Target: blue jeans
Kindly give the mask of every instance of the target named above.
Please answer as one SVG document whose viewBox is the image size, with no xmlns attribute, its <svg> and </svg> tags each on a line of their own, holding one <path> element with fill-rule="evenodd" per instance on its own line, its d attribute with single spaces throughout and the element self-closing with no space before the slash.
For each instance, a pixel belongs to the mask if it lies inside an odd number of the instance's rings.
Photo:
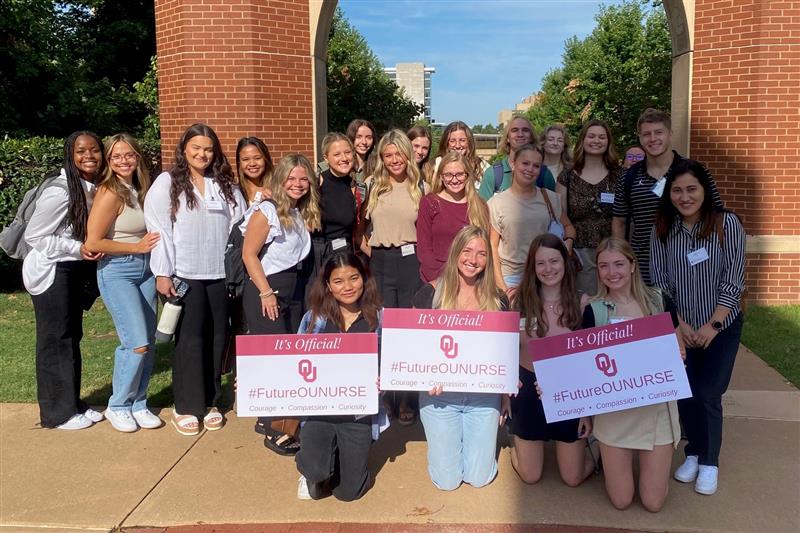
<svg viewBox="0 0 800 533">
<path fill-rule="evenodd" d="M 156 317 L 156 294 L 155 279 L 149 268 L 149 254 L 130 254 L 132 255 L 107 256 L 99 262 L 97 272 L 98 284 L 103 300 L 113 319 L 120 343 L 116 350 L 113 377 L 113 391 L 109 401 L 109 409 L 116 410 L 138 411 L 146 409 L 146 394 L 154 362 Z M 138 354 L 135 350 L 146 346 L 146 352 Z"/>
<path fill-rule="evenodd" d="M 420 417 L 423 424 L 428 445 L 428 468 L 431 479 L 436 487 L 443 490 L 455 490 L 463 481 L 477 488 L 489 484 L 497 475 L 496 446 L 500 405 L 500 396 L 496 394 L 446 392 L 437 397 L 422 391 L 419 396 L 420 406 Z"/>
</svg>

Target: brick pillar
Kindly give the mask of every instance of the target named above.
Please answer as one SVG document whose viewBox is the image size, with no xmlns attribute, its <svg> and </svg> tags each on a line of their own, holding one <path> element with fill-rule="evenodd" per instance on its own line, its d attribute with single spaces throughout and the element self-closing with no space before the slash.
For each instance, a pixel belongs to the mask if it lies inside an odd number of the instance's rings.
<svg viewBox="0 0 800 533">
<path fill-rule="evenodd" d="M 764 303 L 800 303 L 800 139 L 798 128 L 800 119 L 800 2 L 775 0 L 695 0 L 695 19 L 693 70 L 691 86 L 691 131 L 690 150 L 692 157 L 706 163 L 716 178 L 726 205 L 742 217 L 748 236 L 747 277 L 749 299 Z"/>
<path fill-rule="evenodd" d="M 186 127 L 195 122 L 205 122 L 215 129 L 230 160 L 234 165 L 236 141 L 242 136 L 255 135 L 265 140 L 275 159 L 289 152 L 299 151 L 313 158 L 314 138 L 311 53 L 308 0 L 155 0 L 162 149 L 165 169 L 171 164 L 177 140 Z"/>
</svg>

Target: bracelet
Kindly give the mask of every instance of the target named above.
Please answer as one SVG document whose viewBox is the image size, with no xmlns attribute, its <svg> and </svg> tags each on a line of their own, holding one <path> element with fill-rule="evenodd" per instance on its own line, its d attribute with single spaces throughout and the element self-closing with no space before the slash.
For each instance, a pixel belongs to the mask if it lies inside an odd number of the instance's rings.
<svg viewBox="0 0 800 533">
<path fill-rule="evenodd" d="M 263 299 L 267 298 L 271 296 L 279 294 L 279 291 L 270 289 L 266 292 L 258 294 L 260 298 Z"/>
</svg>

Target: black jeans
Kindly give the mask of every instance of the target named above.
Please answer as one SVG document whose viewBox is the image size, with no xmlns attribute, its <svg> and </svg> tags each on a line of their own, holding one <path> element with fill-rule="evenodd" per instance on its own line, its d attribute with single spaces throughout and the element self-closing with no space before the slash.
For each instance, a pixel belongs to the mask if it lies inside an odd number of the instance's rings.
<svg viewBox="0 0 800 533">
<path fill-rule="evenodd" d="M 88 305 L 87 289 L 94 285 L 96 291 L 96 261 L 64 261 L 57 264 L 53 284 L 43 293 L 31 296 L 36 320 L 36 362 L 37 396 L 40 412 L 41 426 L 48 428 L 53 428 L 67 421 L 76 414 L 85 412 L 88 407 L 80 398 L 82 363 L 80 344 L 83 332 L 82 327 L 83 311 Z"/>
<path fill-rule="evenodd" d="M 403 257 L 400 247 L 380 248 L 376 247 L 371 249 L 370 267 L 377 283 L 379 291 L 382 295 L 384 307 L 393 308 L 411 308 L 413 298 L 421 284 L 419 272 L 419 262 L 415 253 Z"/>
<path fill-rule="evenodd" d="M 225 349 L 228 319 L 228 297 L 224 278 L 215 280 L 199 280 L 180 278 L 188 284 L 190 288 L 183 299 L 183 311 L 176 331 L 172 373 L 175 409 L 180 414 L 192 415 L 202 418 L 206 413 L 207 407 L 218 407 L 221 399 L 221 367 Z"/>
<path fill-rule="evenodd" d="M 263 315 L 259 290 L 249 277 L 245 284 L 243 296 L 243 303 L 245 318 L 248 325 L 248 334 L 292 334 L 297 332 L 297 327 L 292 330 L 293 323 L 292 318 L 292 305 L 296 300 L 297 296 L 296 289 L 299 278 L 297 268 L 292 268 L 267 276 L 268 282 L 271 289 L 278 292 L 276 296 L 279 308 L 279 314 L 275 321 Z"/>
<path fill-rule="evenodd" d="M 366 493 L 370 486 L 370 475 L 367 467 L 369 451 L 372 441 L 371 418 L 369 416 L 354 422 L 352 417 L 332 417 L 328 420 L 323 418 L 309 420 L 303 425 L 300 436 L 302 446 L 295 458 L 298 470 L 306 479 L 309 484 L 327 482 L 334 496 L 341 501 L 352 501 L 358 499 Z"/>
<path fill-rule="evenodd" d="M 740 314 L 729 327 L 718 333 L 707 349 L 687 348 L 686 365 L 687 377 L 694 396 L 678 401 L 680 418 L 688 441 L 684 451 L 686 455 L 699 455 L 699 464 L 704 465 L 718 466 L 719 454 L 721 449 L 723 416 L 721 399 L 729 384 L 740 340 L 744 316 Z"/>
</svg>

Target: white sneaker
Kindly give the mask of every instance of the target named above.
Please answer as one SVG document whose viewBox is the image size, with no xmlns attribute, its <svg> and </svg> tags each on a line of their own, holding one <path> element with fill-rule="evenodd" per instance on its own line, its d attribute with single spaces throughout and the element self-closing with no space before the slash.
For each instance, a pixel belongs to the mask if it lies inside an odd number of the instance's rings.
<svg viewBox="0 0 800 533">
<path fill-rule="evenodd" d="M 308 489 L 306 478 L 304 476 L 300 476 L 298 483 L 297 494 L 297 498 L 301 500 L 310 500 L 312 499 Z"/>
<path fill-rule="evenodd" d="M 94 410 L 90 408 L 88 408 L 85 413 L 83 413 L 85 417 L 89 419 L 91 422 L 96 423 L 101 422 L 104 418 L 103 413 Z"/>
<path fill-rule="evenodd" d="M 105 416 L 114 428 L 115 429 L 121 432 L 133 432 L 138 429 L 138 425 L 131 415 L 129 411 L 125 410 L 113 410 L 109 408 L 105 411 Z"/>
<path fill-rule="evenodd" d="M 78 430 L 87 428 L 92 426 L 93 422 L 83 414 L 79 413 L 72 416 L 69 420 L 62 424 L 56 427 L 56 429 L 69 430 Z"/>
<path fill-rule="evenodd" d="M 674 477 L 677 481 L 685 483 L 693 482 L 697 477 L 699 468 L 698 463 L 699 456 L 695 455 L 688 455 L 683 464 L 675 470 Z"/>
<path fill-rule="evenodd" d="M 695 491 L 701 494 L 708 495 L 712 495 L 717 491 L 718 485 L 718 467 L 707 465 L 700 465 L 695 487 Z"/>
<path fill-rule="evenodd" d="M 132 415 L 139 427 L 146 429 L 155 429 L 160 427 L 163 425 L 163 421 L 157 416 L 147 409 L 143 409 L 138 411 L 134 411 Z"/>
</svg>

